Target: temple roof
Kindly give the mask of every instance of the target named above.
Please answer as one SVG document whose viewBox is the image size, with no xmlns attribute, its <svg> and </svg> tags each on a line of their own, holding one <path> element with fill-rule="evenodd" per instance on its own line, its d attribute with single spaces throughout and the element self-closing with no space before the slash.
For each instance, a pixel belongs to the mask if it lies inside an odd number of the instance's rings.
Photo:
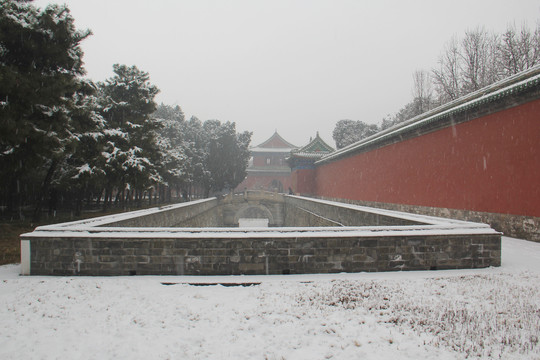
<svg viewBox="0 0 540 360">
<path fill-rule="evenodd" d="M 262 143 L 250 149 L 253 151 L 270 152 L 289 152 L 294 149 L 298 148 L 298 147 L 288 142 L 280 136 L 276 130 L 274 134 L 268 139 Z"/>
<path fill-rule="evenodd" d="M 291 156 L 309 158 L 315 158 L 319 159 L 324 155 L 329 154 L 335 150 L 329 145 L 320 137 L 319 132 L 317 132 L 316 137 L 309 142 L 308 144 L 301 148 L 292 150 L 291 152 Z"/>
<path fill-rule="evenodd" d="M 312 167 L 315 161 L 319 160 L 324 156 L 333 152 L 335 150 L 329 145 L 320 137 L 318 131 L 315 139 L 310 139 L 309 143 L 301 148 L 292 150 L 287 160 L 288 163 L 291 168 L 296 169 L 306 167 Z"/>
<path fill-rule="evenodd" d="M 308 154 L 318 154 L 322 155 L 324 154 L 331 153 L 335 149 L 329 145 L 319 136 L 319 132 L 317 130 L 317 136 L 306 145 L 300 149 L 296 149 L 292 151 L 295 154 L 307 153 Z"/>
</svg>

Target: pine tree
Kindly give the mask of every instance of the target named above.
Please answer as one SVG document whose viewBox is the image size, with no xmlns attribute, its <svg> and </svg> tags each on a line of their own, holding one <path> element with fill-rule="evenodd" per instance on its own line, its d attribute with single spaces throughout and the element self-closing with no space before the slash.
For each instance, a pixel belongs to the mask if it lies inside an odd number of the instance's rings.
<svg viewBox="0 0 540 360">
<path fill-rule="evenodd" d="M 42 11 L 27 2 L 0 0 L 0 180 L 3 191 L 2 198 L 10 211 L 19 211 L 26 198 L 30 201 L 35 198 L 36 205 L 35 217 L 39 217 L 42 203 L 59 164 L 70 151 L 72 143 L 78 141 L 73 135 L 73 126 L 69 115 L 74 102 L 73 98 L 81 89 L 80 76 L 84 75 L 80 42 L 90 35 L 90 31 L 77 31 L 67 6 L 50 5 Z M 31 188 L 40 189 L 34 194 L 29 193 Z"/>
<path fill-rule="evenodd" d="M 160 173 L 165 185 L 176 190 L 177 195 L 182 192 L 187 193 L 188 190 L 190 177 L 188 165 L 189 159 L 186 153 L 187 125 L 184 114 L 179 106 L 174 107 L 162 104 L 160 104 L 153 116 L 161 124 L 160 128 L 157 132 L 157 143 L 161 156 Z"/>
<path fill-rule="evenodd" d="M 102 115 L 106 123 L 103 157 L 103 169 L 107 177 L 107 185 L 109 192 L 114 187 L 119 188 L 120 200 L 131 200 L 135 197 L 140 200 L 144 190 L 148 189 L 153 183 L 161 180 L 158 171 L 160 156 L 156 140 L 156 131 L 161 123 L 150 115 L 156 110 L 155 96 L 159 92 L 158 88 L 149 82 L 149 74 L 140 70 L 135 66 L 129 66 L 114 64 L 113 69 L 115 75 L 101 85 L 100 104 L 102 108 Z"/>
<path fill-rule="evenodd" d="M 251 132 L 237 133 L 235 123 L 228 122 L 222 123 L 217 120 L 209 120 L 204 122 L 203 128 L 204 132 L 207 136 L 206 157 L 206 168 L 208 172 L 204 185 L 207 191 L 207 195 L 211 192 L 218 192 L 225 189 L 232 190 L 245 179 L 249 156 L 249 144 L 251 140 Z"/>
<path fill-rule="evenodd" d="M 96 85 L 89 81 L 85 81 L 80 93 L 74 97 L 74 103 L 70 115 L 71 121 L 74 125 L 73 134 L 77 141 L 73 143 L 73 149 L 59 166 L 59 173 L 56 180 L 62 190 L 53 192 L 53 196 L 61 194 L 73 201 L 73 207 L 75 215 L 79 215 L 82 209 L 82 200 L 90 194 L 100 194 L 105 178 L 105 173 L 99 160 L 101 155 L 104 135 L 105 122 L 99 111 L 98 100 L 96 96 L 97 90 Z M 51 202 L 56 203 L 54 197 Z"/>
</svg>

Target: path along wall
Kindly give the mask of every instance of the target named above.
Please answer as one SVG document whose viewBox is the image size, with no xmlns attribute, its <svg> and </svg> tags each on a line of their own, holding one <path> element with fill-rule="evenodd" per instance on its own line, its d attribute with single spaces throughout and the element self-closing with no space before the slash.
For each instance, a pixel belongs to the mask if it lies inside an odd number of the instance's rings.
<svg viewBox="0 0 540 360">
<path fill-rule="evenodd" d="M 350 202 L 379 207 L 486 222 L 510 236 L 516 236 L 540 242 L 540 101 L 539 99 L 474 118 L 474 113 L 461 115 L 463 122 L 401 141 L 320 164 L 315 170 L 315 180 L 311 188 L 298 186 L 297 192 L 324 198 L 346 200 Z"/>
</svg>

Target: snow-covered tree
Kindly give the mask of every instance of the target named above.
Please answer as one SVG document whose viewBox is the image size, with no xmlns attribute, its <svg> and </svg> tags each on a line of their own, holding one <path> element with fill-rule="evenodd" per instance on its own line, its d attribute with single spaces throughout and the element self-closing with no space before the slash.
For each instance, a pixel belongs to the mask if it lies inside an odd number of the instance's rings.
<svg viewBox="0 0 540 360">
<path fill-rule="evenodd" d="M 207 194 L 211 192 L 218 192 L 224 189 L 234 189 L 237 185 L 241 183 L 247 174 L 246 170 L 248 165 L 248 161 L 250 156 L 249 147 L 252 133 L 249 132 L 237 133 L 235 123 L 228 122 L 222 123 L 217 120 L 207 120 L 203 124 L 204 133 L 207 137 L 206 154 L 206 168 L 208 175 L 204 180 L 204 184 Z"/>
<path fill-rule="evenodd" d="M 134 196 L 139 198 L 144 190 L 160 179 L 158 171 L 159 153 L 156 141 L 156 131 L 161 123 L 150 115 L 156 110 L 155 96 L 159 92 L 158 88 L 149 82 L 149 74 L 140 70 L 135 66 L 129 66 L 114 64 L 113 69 L 115 75 L 104 83 L 100 84 L 100 104 L 106 125 L 104 132 L 104 148 L 101 154 L 103 163 L 102 167 L 107 177 L 107 189 L 109 193 L 114 188 L 118 188 L 122 202 L 125 197 L 131 200 Z"/>
<path fill-rule="evenodd" d="M 0 0 L 0 179 L 4 202 L 10 210 L 17 211 L 25 199 L 37 202 L 36 213 L 38 217 L 42 200 L 46 195 L 59 163 L 70 153 L 73 143 L 78 141 L 74 133 L 75 124 L 71 121 L 70 113 L 83 86 L 79 78 L 84 74 L 80 42 L 90 35 L 90 31 L 77 31 L 67 6 L 49 5 L 43 10 L 38 9 L 28 2 L 4 0 Z M 38 189 L 32 195 L 30 189 Z"/>
<path fill-rule="evenodd" d="M 358 120 L 354 120 L 344 119 L 337 122 L 335 127 L 333 131 L 333 138 L 336 143 L 337 150 L 339 149 L 368 137 L 374 134 L 378 131 L 378 126 L 375 124 L 368 124 L 362 121 Z"/>
<path fill-rule="evenodd" d="M 179 195 L 182 191 L 187 192 L 186 189 L 189 185 L 191 178 L 190 170 L 188 165 L 190 160 L 188 157 L 186 147 L 189 143 L 187 140 L 187 125 L 184 114 L 179 106 L 172 107 L 164 104 L 160 104 L 152 116 L 159 121 L 161 125 L 157 132 L 157 143 L 161 156 L 160 172 L 164 183 L 169 189 L 174 188 Z"/>
<path fill-rule="evenodd" d="M 247 165 L 249 157 L 250 132 L 237 133 L 235 123 L 228 122 L 222 123 L 218 120 L 208 120 L 203 123 L 197 117 L 191 117 L 187 122 L 180 107 L 173 107 L 161 104 L 153 115 L 163 125 L 158 132 L 158 143 L 162 156 L 161 171 L 165 184 L 188 197 L 191 195 L 193 188 L 204 189 L 206 195 L 226 189 L 233 189 L 245 178 Z"/>
<path fill-rule="evenodd" d="M 105 181 L 105 173 L 100 160 L 103 144 L 105 122 L 99 111 L 98 100 L 96 96 L 97 90 L 96 85 L 89 81 L 85 81 L 80 93 L 74 97 L 74 103 L 70 114 L 71 122 L 76 125 L 72 133 L 77 140 L 73 144 L 73 148 L 60 165 L 57 176 L 54 181 L 62 191 L 53 191 L 51 202 L 56 203 L 54 196 L 60 193 L 72 199 L 76 216 L 82 211 L 82 202 L 85 197 L 96 197 L 100 195 Z"/>
</svg>

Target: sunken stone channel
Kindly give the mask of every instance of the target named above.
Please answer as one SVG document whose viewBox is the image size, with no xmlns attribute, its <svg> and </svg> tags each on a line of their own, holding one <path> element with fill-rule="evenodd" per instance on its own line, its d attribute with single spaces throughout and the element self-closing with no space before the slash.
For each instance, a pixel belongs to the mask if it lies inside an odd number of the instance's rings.
<svg viewBox="0 0 540 360">
<path fill-rule="evenodd" d="M 21 235 L 22 275 L 211 275 L 320 273 L 455 269 L 501 266 L 501 234 L 482 224 L 424 216 L 275 193 L 251 191 L 218 199 L 214 198 L 74 222 L 38 227 L 31 233 Z M 238 227 L 239 223 L 250 224 L 257 227 Z"/>
</svg>

